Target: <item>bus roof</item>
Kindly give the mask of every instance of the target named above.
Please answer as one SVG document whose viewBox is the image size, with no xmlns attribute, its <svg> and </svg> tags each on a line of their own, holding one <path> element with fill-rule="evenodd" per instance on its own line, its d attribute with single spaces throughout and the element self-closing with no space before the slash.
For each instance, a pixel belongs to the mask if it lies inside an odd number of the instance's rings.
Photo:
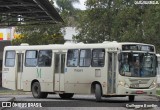
<svg viewBox="0 0 160 110">
<path fill-rule="evenodd" d="M 18 46 L 7 46 L 6 45 L 5 50 L 7 49 L 8 50 L 26 50 L 30 49 L 28 50 L 37 49 L 72 49 L 87 48 L 112 48 L 110 47 L 114 48 L 118 48 L 121 49 L 121 46 L 124 45 L 131 44 L 136 45 L 134 44 L 144 45 L 148 45 L 153 46 L 155 45 L 141 43 L 127 42 L 120 42 L 112 41 L 114 42 L 105 41 L 102 43 L 94 43 L 90 44 L 78 43 L 73 43 L 57 44 L 41 45 L 34 45 L 22 44 Z"/>
</svg>

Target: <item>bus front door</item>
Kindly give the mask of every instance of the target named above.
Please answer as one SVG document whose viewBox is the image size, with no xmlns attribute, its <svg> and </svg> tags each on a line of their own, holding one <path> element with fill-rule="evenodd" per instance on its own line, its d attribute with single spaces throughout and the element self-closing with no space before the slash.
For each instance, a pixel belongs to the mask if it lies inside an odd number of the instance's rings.
<svg viewBox="0 0 160 110">
<path fill-rule="evenodd" d="M 55 58 L 54 56 L 55 60 L 54 58 L 55 62 L 54 60 L 55 65 L 54 69 L 55 77 L 54 90 L 57 91 L 64 91 L 64 75 L 65 61 L 65 53 L 55 53 Z"/>
<path fill-rule="evenodd" d="M 117 53 L 111 52 L 109 53 L 108 54 L 108 76 L 107 83 L 108 81 L 108 86 L 107 91 L 108 89 L 108 94 L 114 94 L 116 91 L 116 59 Z"/>
<path fill-rule="evenodd" d="M 24 57 L 23 53 L 18 53 L 17 56 L 17 70 L 16 83 L 16 89 L 21 90 L 19 89 L 23 89 L 22 79 L 23 69 L 23 57 Z"/>
</svg>

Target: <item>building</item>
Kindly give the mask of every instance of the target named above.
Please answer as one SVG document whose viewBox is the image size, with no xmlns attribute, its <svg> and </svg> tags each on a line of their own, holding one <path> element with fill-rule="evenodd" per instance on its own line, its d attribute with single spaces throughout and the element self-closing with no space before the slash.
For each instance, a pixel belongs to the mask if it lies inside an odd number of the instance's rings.
<svg viewBox="0 0 160 110">
<path fill-rule="evenodd" d="M 61 29 L 62 32 L 64 36 L 65 41 L 68 42 L 77 42 L 73 40 L 73 36 L 77 35 L 79 32 L 80 31 L 76 30 L 76 27 L 65 27 Z"/>
<path fill-rule="evenodd" d="M 14 38 L 15 28 L 13 27 L 10 27 L 6 28 L 0 28 L 0 41 L 6 40 L 10 40 Z"/>
</svg>

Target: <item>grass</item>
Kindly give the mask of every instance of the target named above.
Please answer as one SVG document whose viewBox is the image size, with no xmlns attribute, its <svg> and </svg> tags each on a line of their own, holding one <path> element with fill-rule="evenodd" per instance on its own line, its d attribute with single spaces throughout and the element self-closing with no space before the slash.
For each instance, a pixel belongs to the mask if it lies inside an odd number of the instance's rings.
<svg viewBox="0 0 160 110">
<path fill-rule="evenodd" d="M 155 91 L 157 92 L 157 95 L 160 95 L 160 90 Z"/>
<path fill-rule="evenodd" d="M 21 93 L 19 91 L 7 90 L 2 90 L 1 89 L 0 94 L 16 94 Z"/>
<path fill-rule="evenodd" d="M 21 91 L 11 90 L 1 90 L 0 93 L 0 95 L 25 95 L 26 93 Z"/>
</svg>

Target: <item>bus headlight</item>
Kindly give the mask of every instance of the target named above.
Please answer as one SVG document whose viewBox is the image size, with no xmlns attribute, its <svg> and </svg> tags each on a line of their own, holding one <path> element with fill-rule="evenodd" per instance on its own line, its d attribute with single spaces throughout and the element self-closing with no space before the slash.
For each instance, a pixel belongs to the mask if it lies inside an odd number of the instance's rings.
<svg viewBox="0 0 160 110">
<path fill-rule="evenodd" d="M 127 82 L 121 81 L 120 80 L 118 85 L 120 85 L 124 87 L 129 88 L 129 86 L 125 83 Z"/>
<path fill-rule="evenodd" d="M 153 88 L 157 86 L 157 83 L 154 81 L 153 81 L 150 87 L 151 88 Z"/>
</svg>

